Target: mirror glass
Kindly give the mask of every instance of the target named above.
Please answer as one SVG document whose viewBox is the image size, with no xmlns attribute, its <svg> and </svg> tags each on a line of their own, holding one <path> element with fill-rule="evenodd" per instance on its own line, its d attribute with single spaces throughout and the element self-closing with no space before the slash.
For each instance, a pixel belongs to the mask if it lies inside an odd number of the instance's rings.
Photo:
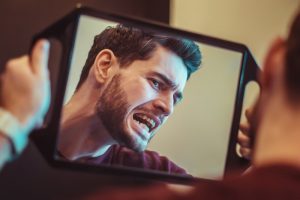
<svg viewBox="0 0 300 200">
<path fill-rule="evenodd" d="M 242 63 L 243 54 L 240 52 L 213 46 L 194 41 L 199 48 L 202 56 L 200 68 L 186 81 L 187 74 L 185 66 L 181 59 L 173 52 L 160 46 L 155 48 L 153 52 L 146 60 L 136 59 L 127 66 L 122 68 L 117 67 L 121 65 L 117 53 L 109 49 L 98 52 L 96 57 L 92 62 L 93 68 L 87 72 L 87 78 L 77 91 L 76 88 L 82 71 L 93 43 L 94 37 L 109 27 L 117 27 L 118 23 L 89 16 L 81 15 L 78 24 L 65 96 L 60 131 L 58 137 L 57 150 L 59 159 L 96 165 L 110 165 L 137 168 L 210 179 L 218 179 L 223 177 L 232 122 L 236 95 Z M 125 134 L 118 129 L 125 129 L 125 132 L 135 138 L 134 150 L 125 147 L 129 139 L 120 135 Z M 117 44 L 117 40 L 103 39 L 102 43 L 109 42 Z M 154 33 L 158 35 L 170 36 L 156 32 Z M 148 139 L 150 140 L 149 145 L 145 144 Z M 114 34 L 125 34 L 120 32 Z"/>
</svg>

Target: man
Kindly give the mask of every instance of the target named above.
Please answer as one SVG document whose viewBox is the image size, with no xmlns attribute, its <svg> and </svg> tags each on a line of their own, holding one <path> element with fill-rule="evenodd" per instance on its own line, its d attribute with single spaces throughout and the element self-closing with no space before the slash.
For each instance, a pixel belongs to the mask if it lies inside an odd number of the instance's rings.
<svg viewBox="0 0 300 200">
<path fill-rule="evenodd" d="M 193 72 L 197 70 L 202 60 L 198 46 L 190 40 L 178 39 L 146 33 L 140 30 L 119 25 L 108 28 L 95 37 L 93 46 L 90 51 L 81 75 L 76 91 L 63 110 L 62 126 L 59 138 L 58 151 L 61 157 L 70 160 L 100 164 L 120 165 L 165 171 L 171 173 L 186 174 L 185 170 L 177 166 L 166 158 L 159 155 L 155 152 L 145 151 L 149 141 L 172 113 L 175 105 L 181 100 L 183 91 L 187 80 Z"/>
<path fill-rule="evenodd" d="M 183 194 L 178 194 L 171 190 L 160 185 L 132 190 L 125 189 L 118 192 L 114 189 L 113 193 L 102 193 L 91 195 L 89 199 L 93 199 L 101 196 L 101 199 L 117 199 L 121 197 L 124 199 L 234 199 L 250 200 L 255 199 L 259 200 L 272 199 L 300 199 L 300 161 L 299 157 L 300 147 L 300 77 L 300 12 L 293 23 L 287 40 L 279 38 L 273 42 L 265 60 L 263 72 L 260 79 L 262 92 L 252 114 L 248 113 L 248 117 L 250 117 L 251 133 L 256 133 L 253 160 L 253 170 L 249 173 L 241 177 L 235 178 L 230 178 L 221 182 L 200 183 L 193 190 Z"/>
<path fill-rule="evenodd" d="M 7 161 L 11 160 L 20 154 L 26 146 L 29 134 L 33 128 L 42 121 L 45 114 L 48 109 L 50 101 L 50 85 L 47 68 L 48 64 L 49 42 L 44 40 L 39 40 L 34 47 L 31 56 L 21 56 L 23 57 L 13 59 L 7 62 L 4 73 L 1 74 L 0 105 L 0 170 Z"/>
</svg>

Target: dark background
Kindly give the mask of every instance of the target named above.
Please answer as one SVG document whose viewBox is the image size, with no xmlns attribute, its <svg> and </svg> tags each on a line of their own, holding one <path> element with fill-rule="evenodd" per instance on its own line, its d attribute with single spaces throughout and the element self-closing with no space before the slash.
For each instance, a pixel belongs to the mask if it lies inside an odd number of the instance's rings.
<svg viewBox="0 0 300 200">
<path fill-rule="evenodd" d="M 4 169 L 0 172 L 0 200 L 13 199 L 75 199 L 86 193 L 96 190 L 105 190 L 105 188 L 118 185 L 128 185 L 134 183 L 142 183 L 133 177 L 120 177 L 111 175 L 95 174 L 58 169 L 51 168 L 38 151 L 34 145 L 30 143 L 20 158 L 11 163 L 7 164 Z M 0 69 L 4 69 L 5 64 L 9 58 L 20 56 L 27 53 L 33 35 L 39 32 L 71 11 L 79 1 L 70 0 L 0 0 L 0 26 L 1 30 L 0 39 Z M 84 5 L 100 10 L 128 15 L 148 19 L 165 23 L 169 23 L 169 8 L 170 0 L 87 0 L 80 2 Z"/>
<path fill-rule="evenodd" d="M 80 1 L 76 0 L 0 0 L 0 27 L 1 31 L 0 38 L 0 65 L 2 68 L 7 60 L 12 57 L 20 56 L 28 51 L 32 36 L 62 17 L 72 10 L 79 2 L 84 5 L 100 10 L 138 17 L 141 18 L 148 19 L 165 23 L 169 23 L 169 5 L 170 0 L 84 0 Z"/>
</svg>

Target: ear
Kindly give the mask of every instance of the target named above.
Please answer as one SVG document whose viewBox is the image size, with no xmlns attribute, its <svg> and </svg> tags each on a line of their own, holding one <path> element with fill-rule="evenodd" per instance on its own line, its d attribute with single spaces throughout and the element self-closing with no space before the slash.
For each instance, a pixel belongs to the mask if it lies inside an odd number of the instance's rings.
<svg viewBox="0 0 300 200">
<path fill-rule="evenodd" d="M 285 64 L 285 42 L 286 41 L 281 38 L 276 38 L 278 39 L 274 40 L 269 50 L 265 59 L 263 71 L 260 78 L 262 88 L 267 89 L 271 89 L 277 84 L 282 81 L 283 81 L 284 70 Z"/>
<path fill-rule="evenodd" d="M 117 59 L 112 51 L 108 49 L 103 49 L 105 50 L 100 51 L 96 57 L 94 63 L 94 74 L 95 78 L 99 83 L 103 83 L 107 81 L 112 75 L 114 70 L 113 68 L 117 62 Z"/>
</svg>

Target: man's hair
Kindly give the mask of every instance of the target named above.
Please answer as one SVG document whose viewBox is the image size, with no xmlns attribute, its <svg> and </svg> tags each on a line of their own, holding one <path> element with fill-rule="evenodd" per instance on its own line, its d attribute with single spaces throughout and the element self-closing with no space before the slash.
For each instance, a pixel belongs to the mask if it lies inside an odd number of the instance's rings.
<svg viewBox="0 0 300 200">
<path fill-rule="evenodd" d="M 290 95 L 291 99 L 296 101 L 300 100 L 300 12 L 299 12 L 292 24 L 289 35 L 287 41 L 287 48 L 285 61 L 286 63 L 286 68 L 285 73 L 286 83 L 288 91 L 288 95 Z"/>
<path fill-rule="evenodd" d="M 142 30 L 130 27 L 126 27 L 122 25 L 118 25 L 115 27 L 108 27 L 102 32 L 94 37 L 94 42 L 90 50 L 86 61 L 81 73 L 80 79 L 77 86 L 76 90 L 80 87 L 87 77 L 91 67 L 92 66 L 97 55 L 101 50 L 106 49 L 110 49 L 114 54 L 116 56 L 121 67 L 126 67 L 136 60 L 146 60 L 150 58 L 158 45 L 160 45 L 178 55 L 182 60 L 187 70 L 187 80 L 190 76 L 190 75 L 198 69 L 201 63 L 201 54 L 198 46 L 193 41 L 186 39 L 164 36 L 142 31 Z"/>
</svg>

